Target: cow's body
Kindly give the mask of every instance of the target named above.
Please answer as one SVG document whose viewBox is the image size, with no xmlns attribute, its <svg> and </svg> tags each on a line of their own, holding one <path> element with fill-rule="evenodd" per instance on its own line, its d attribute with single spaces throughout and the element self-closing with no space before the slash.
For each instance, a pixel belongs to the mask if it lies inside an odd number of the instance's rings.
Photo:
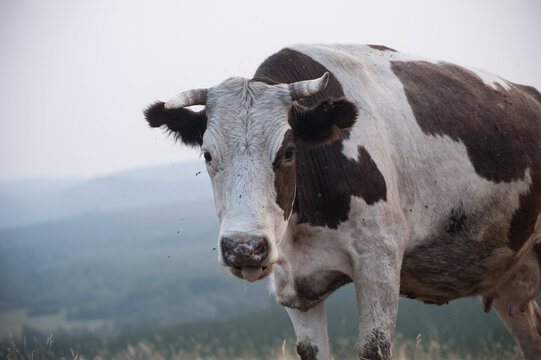
<svg viewBox="0 0 541 360">
<path fill-rule="evenodd" d="M 271 226 L 281 236 L 268 256 L 273 267 L 272 289 L 279 303 L 287 307 L 298 337 L 298 351 L 303 359 L 329 359 L 323 300 L 335 290 L 350 281 L 355 283 L 360 321 L 359 345 L 361 358 L 389 358 L 399 295 L 439 305 L 463 296 L 483 296 L 486 311 L 493 303 L 498 313 L 518 342 L 527 359 L 541 357 L 541 312 L 534 300 L 540 289 L 539 255 L 541 251 L 541 95 L 535 89 L 511 83 L 495 76 L 445 63 L 432 62 L 408 56 L 384 47 L 335 45 L 331 46 L 298 46 L 286 49 L 270 57 L 260 66 L 251 83 L 290 83 L 317 78 L 325 72 L 331 73 L 325 89 L 294 104 L 312 108 L 323 100 L 344 97 L 356 105 L 358 112 L 356 125 L 338 130 L 336 137 L 316 147 L 305 141 L 296 141 L 295 173 L 281 170 L 273 162 L 275 191 L 270 191 L 283 212 L 287 227 Z M 220 206 L 224 192 L 213 177 L 218 211 L 224 236 L 230 236 L 232 224 L 238 228 L 239 221 L 223 221 L 226 205 Z M 289 178 L 295 178 L 294 201 L 288 201 L 284 188 L 291 185 Z M 211 118 L 207 127 L 214 132 L 216 126 Z M 278 139 L 287 138 L 286 126 Z M 257 107 L 258 95 L 254 95 L 253 107 Z M 250 122 L 244 121 L 244 128 L 250 129 Z M 207 137 L 208 130 L 202 140 L 204 148 Z"/>
</svg>

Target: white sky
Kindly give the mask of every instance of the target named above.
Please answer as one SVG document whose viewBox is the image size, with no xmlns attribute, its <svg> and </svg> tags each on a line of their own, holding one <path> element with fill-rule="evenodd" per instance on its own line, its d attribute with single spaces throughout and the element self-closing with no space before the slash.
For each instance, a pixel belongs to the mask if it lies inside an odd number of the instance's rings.
<svg viewBox="0 0 541 360">
<path fill-rule="evenodd" d="M 515 82 L 532 85 L 541 90 L 541 0 L 488 1 L 337 1 L 175 1 L 52 1 L 0 0 L 0 180 L 36 176 L 94 176 L 128 168 L 170 163 L 197 158 L 198 152 L 175 144 L 158 130 L 148 128 L 140 111 L 156 99 L 166 100 L 176 93 L 191 88 L 212 86 L 233 75 L 250 77 L 260 62 L 279 49 L 293 43 L 358 43 L 383 44 L 401 51 L 481 68 Z"/>
</svg>

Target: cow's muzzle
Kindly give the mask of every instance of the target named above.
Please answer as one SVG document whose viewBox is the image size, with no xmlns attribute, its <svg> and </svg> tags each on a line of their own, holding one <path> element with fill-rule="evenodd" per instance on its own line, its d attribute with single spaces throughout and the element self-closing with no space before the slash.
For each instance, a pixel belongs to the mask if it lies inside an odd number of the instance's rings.
<svg viewBox="0 0 541 360">
<path fill-rule="evenodd" d="M 242 278 L 251 282 L 261 279 L 269 275 L 273 267 L 266 263 L 269 253 L 269 243 L 265 237 L 249 236 L 230 236 L 221 238 L 220 242 L 222 257 L 225 264 L 235 276 Z"/>
</svg>

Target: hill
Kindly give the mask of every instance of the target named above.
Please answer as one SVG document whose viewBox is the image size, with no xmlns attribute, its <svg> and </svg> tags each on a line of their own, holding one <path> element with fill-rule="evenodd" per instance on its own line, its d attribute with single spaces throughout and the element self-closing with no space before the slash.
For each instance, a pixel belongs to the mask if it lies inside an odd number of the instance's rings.
<svg viewBox="0 0 541 360">
<path fill-rule="evenodd" d="M 52 331 L 56 332 L 58 345 L 90 344 L 88 330 L 107 337 L 109 346 L 126 346 L 128 340 L 134 342 L 163 335 L 166 330 L 179 339 L 189 338 L 188 333 L 199 334 L 192 339 L 213 339 L 228 343 L 227 329 L 239 329 L 239 337 L 252 339 L 256 343 L 264 340 L 273 345 L 293 333 L 284 311 L 268 293 L 265 282 L 248 284 L 233 277 L 217 263 L 216 247 L 218 228 L 208 176 L 200 173 L 201 165 L 192 163 L 151 169 L 139 169 L 96 179 L 69 179 L 0 183 L 0 197 L 10 199 L 0 206 L 2 212 L 0 231 L 0 280 L 3 286 L 0 295 L 0 338 L 10 331 L 20 340 L 25 336 L 28 342 L 38 343 Z M 495 340 L 511 347 L 512 340 L 494 314 L 485 315 L 478 299 L 464 299 L 440 308 L 408 300 L 401 300 L 396 332 L 408 339 L 415 339 L 420 332 L 426 340 L 452 341 L 456 348 L 472 349 Z M 329 299 L 329 327 L 334 342 L 353 341 L 358 327 L 353 291 L 350 285 Z M 180 343 L 183 347 L 195 346 L 187 340 Z"/>
<path fill-rule="evenodd" d="M 12 228 L 66 219 L 77 215 L 153 207 L 171 204 L 181 205 L 196 201 L 208 201 L 212 198 L 210 182 L 203 164 L 196 162 L 191 162 L 159 167 L 132 170 L 93 179 L 58 178 L 30 179 L 0 182 L 0 229 Z"/>
</svg>

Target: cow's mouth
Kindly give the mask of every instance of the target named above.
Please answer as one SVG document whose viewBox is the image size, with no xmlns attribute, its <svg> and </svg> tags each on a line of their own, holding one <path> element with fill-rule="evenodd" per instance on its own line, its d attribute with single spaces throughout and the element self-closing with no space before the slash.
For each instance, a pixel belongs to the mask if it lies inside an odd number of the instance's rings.
<svg viewBox="0 0 541 360">
<path fill-rule="evenodd" d="M 238 266 L 232 267 L 228 267 L 231 273 L 236 276 L 242 279 L 248 280 L 248 281 L 252 282 L 263 279 L 269 276 L 272 272 L 273 268 L 273 264 L 266 266 L 262 266 L 256 267 L 248 266 L 244 267 Z"/>
</svg>

